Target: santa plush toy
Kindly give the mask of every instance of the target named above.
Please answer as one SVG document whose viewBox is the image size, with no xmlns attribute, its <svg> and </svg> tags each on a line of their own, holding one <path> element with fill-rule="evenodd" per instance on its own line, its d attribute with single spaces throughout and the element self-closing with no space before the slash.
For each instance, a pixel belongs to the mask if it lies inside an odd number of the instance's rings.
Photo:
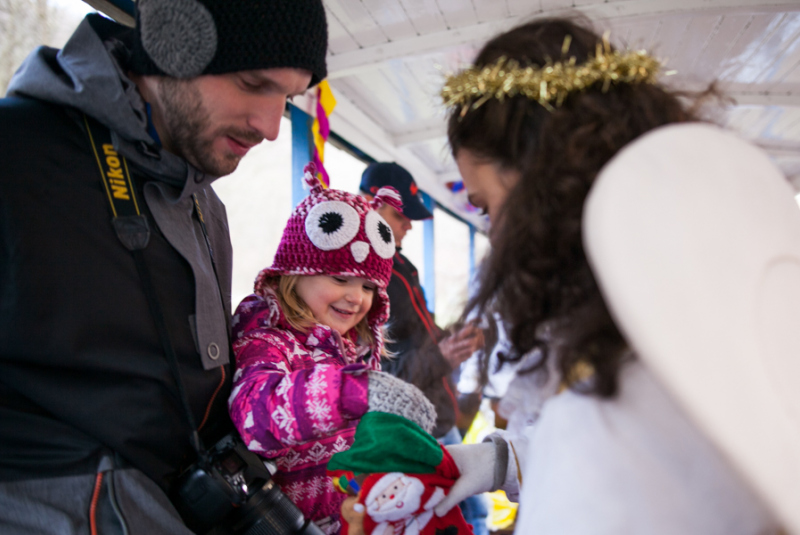
<svg viewBox="0 0 800 535">
<path fill-rule="evenodd" d="M 421 479 L 398 472 L 393 472 L 379 477 L 369 490 L 365 502 L 367 514 L 373 522 L 379 523 L 370 531 L 374 535 L 392 535 L 396 533 L 403 533 L 407 535 L 417 535 L 423 532 L 433 515 L 433 509 L 445 496 L 443 488 L 436 486 L 426 486 Z"/>
<path fill-rule="evenodd" d="M 455 463 L 447 450 L 417 424 L 401 416 L 378 412 L 368 412 L 361 420 L 357 428 L 353 444 L 349 450 L 334 455 L 327 466 L 335 487 L 340 491 L 358 496 L 358 502 L 365 506 L 364 526 L 365 535 L 451 535 L 472 534 L 472 528 L 465 520 L 459 508 L 454 506 L 444 517 L 437 517 L 433 510 L 447 494 L 460 475 Z M 345 524 L 341 533 L 348 532 Z"/>
</svg>

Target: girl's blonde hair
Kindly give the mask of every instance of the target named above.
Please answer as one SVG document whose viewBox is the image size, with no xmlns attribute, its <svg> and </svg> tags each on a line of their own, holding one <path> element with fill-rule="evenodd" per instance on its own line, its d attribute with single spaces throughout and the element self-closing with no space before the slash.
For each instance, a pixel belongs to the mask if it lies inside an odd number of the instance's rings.
<svg viewBox="0 0 800 535">
<path fill-rule="evenodd" d="M 268 281 L 270 285 L 275 291 L 284 316 L 289 324 L 296 329 L 305 333 L 318 322 L 309 307 L 296 292 L 296 285 L 301 275 L 281 275 Z M 361 342 L 373 347 L 376 342 L 368 323 L 369 311 L 354 328 Z"/>
</svg>

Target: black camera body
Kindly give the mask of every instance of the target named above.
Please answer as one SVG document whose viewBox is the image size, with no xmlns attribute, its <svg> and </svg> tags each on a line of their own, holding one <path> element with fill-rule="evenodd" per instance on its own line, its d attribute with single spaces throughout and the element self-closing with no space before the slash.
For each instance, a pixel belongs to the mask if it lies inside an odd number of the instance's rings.
<svg viewBox="0 0 800 535">
<path fill-rule="evenodd" d="M 199 459 L 182 474 L 175 485 L 172 500 L 187 526 L 198 535 L 323 535 L 322 531 L 311 521 L 305 519 L 301 511 L 280 490 L 273 482 L 269 471 L 262 460 L 255 454 L 249 451 L 238 435 L 228 434 L 212 448 L 202 454 Z"/>
</svg>

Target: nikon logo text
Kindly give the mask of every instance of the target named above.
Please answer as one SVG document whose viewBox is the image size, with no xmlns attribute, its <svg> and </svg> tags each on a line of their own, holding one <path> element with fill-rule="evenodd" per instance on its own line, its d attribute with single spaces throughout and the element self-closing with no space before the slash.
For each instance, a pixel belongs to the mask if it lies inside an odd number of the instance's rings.
<svg viewBox="0 0 800 535">
<path fill-rule="evenodd" d="M 111 144 L 103 144 L 103 148 L 108 169 L 107 174 L 109 183 L 111 187 L 113 197 L 119 199 L 126 200 L 130 200 L 130 197 L 127 185 L 125 181 L 121 166 L 121 162 L 118 155 Z"/>
</svg>

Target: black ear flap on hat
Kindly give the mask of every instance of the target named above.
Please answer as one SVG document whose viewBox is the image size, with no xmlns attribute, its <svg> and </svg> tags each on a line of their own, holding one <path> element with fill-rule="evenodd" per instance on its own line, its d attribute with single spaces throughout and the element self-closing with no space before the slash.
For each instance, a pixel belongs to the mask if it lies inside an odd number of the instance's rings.
<svg viewBox="0 0 800 535">
<path fill-rule="evenodd" d="M 200 75 L 213 59 L 217 50 L 217 30 L 213 16 L 204 5 L 196 0 L 138 0 L 137 5 L 142 46 L 155 65 L 167 75 L 178 78 L 190 78 Z"/>
</svg>

